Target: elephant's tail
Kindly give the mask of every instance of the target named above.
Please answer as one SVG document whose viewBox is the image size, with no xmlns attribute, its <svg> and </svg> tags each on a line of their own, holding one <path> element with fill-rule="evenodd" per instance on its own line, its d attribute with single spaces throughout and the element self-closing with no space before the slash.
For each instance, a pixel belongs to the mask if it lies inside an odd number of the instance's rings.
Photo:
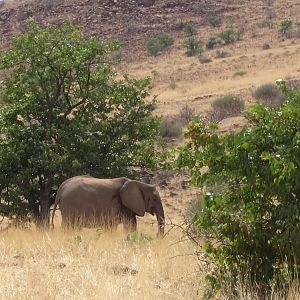
<svg viewBox="0 0 300 300">
<path fill-rule="evenodd" d="M 58 189 L 56 196 L 54 205 L 51 219 L 51 223 L 50 225 L 53 230 L 54 228 L 54 218 L 56 209 L 58 204 L 59 204 L 60 200 L 60 189 Z"/>
</svg>

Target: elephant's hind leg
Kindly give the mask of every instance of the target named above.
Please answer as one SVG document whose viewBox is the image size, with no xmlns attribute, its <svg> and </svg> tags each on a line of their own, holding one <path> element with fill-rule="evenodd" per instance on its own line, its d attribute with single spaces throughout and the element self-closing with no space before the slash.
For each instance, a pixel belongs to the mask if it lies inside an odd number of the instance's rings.
<svg viewBox="0 0 300 300">
<path fill-rule="evenodd" d="M 80 228 L 79 220 L 78 219 L 75 215 L 71 214 L 62 218 L 62 229 L 65 231 L 72 231 Z"/>
</svg>

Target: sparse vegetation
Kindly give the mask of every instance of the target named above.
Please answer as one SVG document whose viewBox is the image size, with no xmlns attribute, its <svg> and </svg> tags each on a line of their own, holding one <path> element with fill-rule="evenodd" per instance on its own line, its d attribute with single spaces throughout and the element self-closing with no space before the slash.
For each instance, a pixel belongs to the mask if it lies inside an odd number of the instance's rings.
<svg viewBox="0 0 300 300">
<path fill-rule="evenodd" d="M 151 55 L 156 55 L 161 51 L 167 48 L 172 45 L 173 45 L 174 41 L 174 38 L 171 36 L 167 34 L 161 34 L 152 38 L 148 41 L 146 45 L 147 49 Z"/>
<path fill-rule="evenodd" d="M 187 49 L 186 54 L 189 56 L 193 56 L 200 55 L 203 51 L 203 42 L 200 40 L 194 37 L 189 37 L 191 38 L 186 39 L 184 43 L 185 48 Z"/>
<path fill-rule="evenodd" d="M 256 99 L 261 103 L 264 105 L 269 106 L 277 106 L 282 104 L 284 97 L 277 85 L 273 84 L 266 84 L 257 88 L 253 95 L 255 99 Z"/>
<path fill-rule="evenodd" d="M 211 121 L 219 121 L 226 117 L 239 115 L 244 110 L 245 106 L 244 101 L 242 100 L 238 97 L 234 95 L 226 95 L 221 97 L 220 97 L 213 101 L 212 104 L 212 109 L 213 109 L 209 117 Z"/>
</svg>

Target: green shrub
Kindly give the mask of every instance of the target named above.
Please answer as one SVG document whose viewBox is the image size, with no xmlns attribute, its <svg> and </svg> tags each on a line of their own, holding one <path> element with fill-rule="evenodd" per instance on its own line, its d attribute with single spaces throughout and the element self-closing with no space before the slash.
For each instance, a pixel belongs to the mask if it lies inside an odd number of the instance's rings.
<svg viewBox="0 0 300 300">
<path fill-rule="evenodd" d="M 152 55 L 156 55 L 161 51 L 172 45 L 174 42 L 174 41 L 173 37 L 167 34 L 161 34 L 154 37 L 152 38 L 147 42 L 146 47 L 150 53 Z"/>
<path fill-rule="evenodd" d="M 230 116 L 234 116 L 238 115 L 244 110 L 245 106 L 244 101 L 242 100 L 238 97 L 234 95 L 227 95 L 220 97 L 213 101 L 212 106 L 213 111 L 212 112 L 210 116 L 213 121 L 218 121 Z"/>
<path fill-rule="evenodd" d="M 269 106 L 277 106 L 282 104 L 284 97 L 282 93 L 278 87 L 274 84 L 265 84 L 257 88 L 253 95 L 255 99 L 256 99 L 261 103 L 264 105 Z"/>
<path fill-rule="evenodd" d="M 286 104 L 275 109 L 271 110 L 259 104 L 251 105 L 246 115 L 250 124 L 237 133 L 220 133 L 216 124 L 206 123 L 204 119 L 194 119 L 189 125 L 186 133 L 187 143 L 181 150 L 178 160 L 178 166 L 187 168 L 192 174 L 192 182 L 206 190 L 206 195 L 201 202 L 201 210 L 193 219 L 201 234 L 197 233 L 202 252 L 201 259 L 207 259 L 211 264 L 211 272 L 207 277 L 209 287 L 206 296 L 212 296 L 221 289 L 220 293 L 226 299 L 275 299 L 271 293 L 278 288 L 282 295 L 279 299 L 287 299 L 288 284 L 294 281 L 299 284 L 300 260 L 300 146 L 300 90 L 294 92 L 288 91 Z M 258 297 L 237 298 L 240 289 L 239 282 L 246 281 L 258 290 Z M 213 187 L 218 184 L 222 182 L 221 189 L 217 190 Z M 298 299 L 296 294 L 294 299 Z"/>
<path fill-rule="evenodd" d="M 290 19 L 284 19 L 286 20 L 281 21 L 280 26 L 280 32 L 284 35 L 288 34 L 287 33 L 291 28 L 293 23 L 292 22 Z"/>
<path fill-rule="evenodd" d="M 219 32 L 219 37 L 223 40 L 225 44 L 230 44 L 235 42 L 239 40 L 240 40 L 241 34 L 240 32 L 233 30 L 235 29 L 229 28 L 227 29 L 226 29 L 220 33 Z"/>
<path fill-rule="evenodd" d="M 188 37 L 189 37 L 197 35 L 197 31 L 195 27 L 191 24 L 187 24 L 184 29 L 184 31 Z"/>
<path fill-rule="evenodd" d="M 177 138 L 181 136 L 182 134 L 182 126 L 180 122 L 176 119 L 172 118 L 165 118 L 161 121 L 160 132 L 160 136 L 164 138 Z"/>
<path fill-rule="evenodd" d="M 184 45 L 187 50 L 186 53 L 189 56 L 193 56 L 201 54 L 203 51 L 203 42 L 193 37 L 191 37 L 186 40 L 185 39 Z"/>
</svg>

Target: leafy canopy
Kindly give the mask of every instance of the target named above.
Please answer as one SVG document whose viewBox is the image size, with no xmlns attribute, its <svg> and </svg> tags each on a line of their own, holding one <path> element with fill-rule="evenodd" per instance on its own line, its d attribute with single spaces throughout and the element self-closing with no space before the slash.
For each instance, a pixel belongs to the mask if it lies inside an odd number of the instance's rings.
<svg viewBox="0 0 300 300">
<path fill-rule="evenodd" d="M 205 241 L 203 248 L 207 258 L 214 264 L 214 270 L 209 278 L 212 288 L 223 287 L 235 287 L 239 279 L 247 277 L 251 284 L 257 283 L 264 293 L 268 292 L 272 284 L 283 284 L 290 279 L 294 278 L 299 271 L 300 261 L 300 103 L 300 90 L 292 92 L 286 91 L 286 100 L 283 106 L 271 109 L 258 104 L 251 106 L 246 114 L 250 124 L 238 133 L 228 134 L 219 134 L 217 124 L 206 124 L 203 119 L 199 118 L 190 123 L 186 136 L 189 140 L 181 150 L 178 162 L 180 167 L 187 167 L 192 173 L 194 183 L 205 188 L 207 193 L 200 203 L 200 212 L 195 216 L 194 221 Z"/>
<path fill-rule="evenodd" d="M 18 213 L 27 215 L 26 206 L 37 219 L 47 220 L 50 206 L 57 186 L 66 178 L 80 174 L 89 174 L 101 177 L 128 175 L 132 167 L 150 167 L 153 163 L 154 142 L 158 128 L 157 120 L 152 115 L 155 100 L 147 101 L 148 94 L 149 79 L 137 80 L 131 79 L 127 76 L 118 76 L 113 67 L 115 62 L 111 59 L 111 53 L 119 49 L 118 43 L 112 40 L 99 42 L 95 37 L 85 37 L 81 31 L 68 22 L 64 22 L 62 26 L 39 27 L 32 19 L 27 22 L 28 31 L 12 40 L 9 49 L 0 54 L 0 69 L 6 70 L 6 77 L 2 83 L 2 97 L 5 101 L 0 112 L 1 135 L 0 154 L 0 183 L 6 202 L 2 203 L 1 213 L 7 215 L 16 215 L 11 209 L 16 204 Z"/>
</svg>

